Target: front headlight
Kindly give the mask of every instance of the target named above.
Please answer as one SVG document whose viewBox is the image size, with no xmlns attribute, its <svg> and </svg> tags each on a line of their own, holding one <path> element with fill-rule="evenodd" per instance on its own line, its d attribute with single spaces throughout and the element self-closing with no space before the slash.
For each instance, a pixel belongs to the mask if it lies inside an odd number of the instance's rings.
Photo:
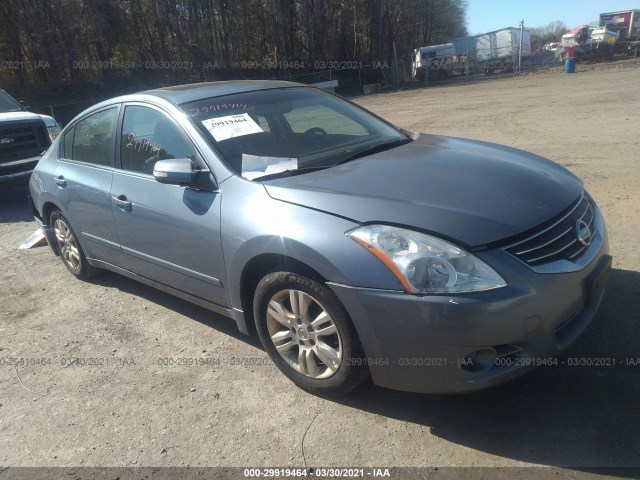
<svg viewBox="0 0 640 480">
<path fill-rule="evenodd" d="M 383 225 L 368 225 L 346 232 L 348 236 L 366 248 L 385 264 L 397 278 L 408 293 L 466 293 L 490 290 L 506 286 L 506 282 L 494 270 L 481 260 L 450 243 L 432 236 L 405 229 Z"/>
</svg>

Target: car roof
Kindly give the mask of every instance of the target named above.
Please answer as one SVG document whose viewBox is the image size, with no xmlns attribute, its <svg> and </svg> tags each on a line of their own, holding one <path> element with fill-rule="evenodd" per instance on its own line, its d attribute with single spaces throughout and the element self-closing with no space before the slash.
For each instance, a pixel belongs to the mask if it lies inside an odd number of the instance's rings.
<svg viewBox="0 0 640 480">
<path fill-rule="evenodd" d="M 176 106 L 198 100 L 240 93 L 281 88 L 306 87 L 310 85 L 286 81 L 264 80 L 238 80 L 234 81 L 226 81 L 198 83 L 166 87 L 110 98 L 92 106 L 80 113 L 70 121 L 68 125 L 74 124 L 80 118 L 89 115 L 102 108 L 109 107 L 125 102 L 150 101 L 158 100 Z"/>
<path fill-rule="evenodd" d="M 301 86 L 305 85 L 293 82 L 269 80 L 237 80 L 233 81 L 223 81 L 188 84 L 155 89 L 139 92 L 139 94 L 149 95 L 161 98 L 178 105 L 202 99 L 239 93 L 261 90 Z"/>
</svg>

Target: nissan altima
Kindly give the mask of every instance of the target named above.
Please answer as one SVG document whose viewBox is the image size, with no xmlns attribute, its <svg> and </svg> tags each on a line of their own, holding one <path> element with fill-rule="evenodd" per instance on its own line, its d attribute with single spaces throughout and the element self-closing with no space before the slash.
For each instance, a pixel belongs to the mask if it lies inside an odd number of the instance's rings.
<svg viewBox="0 0 640 480">
<path fill-rule="evenodd" d="M 449 393 L 477 390 L 505 382 L 537 366 L 557 364 L 557 356 L 577 338 L 598 312 L 611 264 L 605 226 L 600 210 L 575 176 L 557 164 L 527 152 L 484 142 L 406 131 L 337 96 L 309 86 L 280 81 L 233 81 L 169 87 L 115 98 L 89 108 L 70 122 L 43 156 L 30 179 L 31 205 L 51 248 L 72 274 L 83 281 L 104 270 L 113 271 L 193 302 L 234 320 L 242 333 L 256 333 L 274 364 L 300 388 L 323 395 L 346 394 L 369 376 L 376 385 L 407 391 Z"/>
</svg>

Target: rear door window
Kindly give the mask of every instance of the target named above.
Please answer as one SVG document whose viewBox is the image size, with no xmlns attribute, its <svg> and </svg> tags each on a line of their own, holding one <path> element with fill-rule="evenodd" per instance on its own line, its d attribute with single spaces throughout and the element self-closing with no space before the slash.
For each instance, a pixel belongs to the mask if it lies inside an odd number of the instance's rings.
<svg viewBox="0 0 640 480">
<path fill-rule="evenodd" d="M 91 115 L 77 122 L 73 129 L 66 134 L 64 140 L 65 158 L 86 163 L 103 166 L 111 166 L 113 158 L 113 140 L 114 127 L 117 116 L 117 108 L 111 108 Z"/>
</svg>

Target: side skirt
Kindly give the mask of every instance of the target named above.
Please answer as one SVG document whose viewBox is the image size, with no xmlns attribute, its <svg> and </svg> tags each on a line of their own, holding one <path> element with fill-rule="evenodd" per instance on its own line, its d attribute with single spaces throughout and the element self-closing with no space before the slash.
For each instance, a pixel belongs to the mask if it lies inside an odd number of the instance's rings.
<svg viewBox="0 0 640 480">
<path fill-rule="evenodd" d="M 169 286 L 134 273 L 122 268 L 106 262 L 99 260 L 87 258 L 88 263 L 96 267 L 111 271 L 142 283 L 202 307 L 219 314 L 235 320 L 233 309 L 226 308 Z"/>
</svg>

